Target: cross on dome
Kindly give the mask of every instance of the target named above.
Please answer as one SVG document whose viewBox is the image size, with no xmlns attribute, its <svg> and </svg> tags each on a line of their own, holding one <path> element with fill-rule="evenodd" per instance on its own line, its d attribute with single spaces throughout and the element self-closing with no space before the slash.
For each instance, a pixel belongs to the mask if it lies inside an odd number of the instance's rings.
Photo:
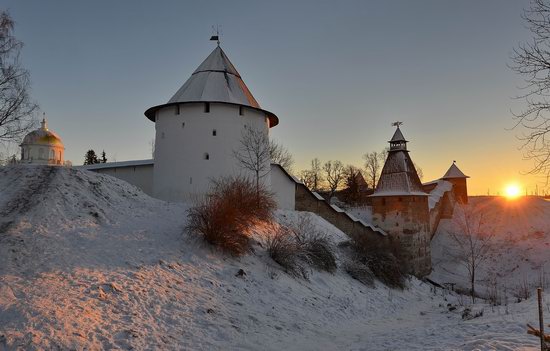
<svg viewBox="0 0 550 351">
<path fill-rule="evenodd" d="M 48 128 L 47 125 L 47 121 L 45 117 L 45 113 L 43 113 L 43 120 L 41 122 L 41 128 L 42 130 L 46 130 L 47 132 Z"/>
</svg>

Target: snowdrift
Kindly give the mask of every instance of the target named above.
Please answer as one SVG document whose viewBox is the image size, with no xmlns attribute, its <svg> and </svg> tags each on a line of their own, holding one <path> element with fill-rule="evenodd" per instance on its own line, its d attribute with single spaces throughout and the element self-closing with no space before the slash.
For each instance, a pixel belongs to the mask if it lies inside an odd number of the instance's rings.
<svg viewBox="0 0 550 351">
<path fill-rule="evenodd" d="M 511 307 L 508 314 L 498 309 L 486 312 L 483 317 L 469 321 L 462 321 L 459 308 L 453 311 L 447 304 L 457 304 L 455 296 L 413 279 L 405 291 L 391 290 L 379 284 L 374 288 L 367 288 L 340 270 L 333 274 L 312 271 L 309 281 L 289 277 L 268 257 L 260 239 L 250 254 L 239 259 L 229 257 L 189 238 L 184 232 L 187 205 L 163 202 L 149 197 L 127 183 L 104 175 L 64 168 L 18 166 L 0 169 L 0 350 L 90 349 L 280 350 L 386 350 L 401 349 L 422 350 L 537 347 L 537 340 L 526 335 L 524 329 L 525 322 L 535 323 L 535 314 L 528 301 Z M 280 222 L 289 223 L 307 215 L 337 243 L 346 239 L 345 235 L 320 217 L 307 213 L 281 211 L 276 214 Z M 245 275 L 236 274 L 242 269 Z"/>
</svg>

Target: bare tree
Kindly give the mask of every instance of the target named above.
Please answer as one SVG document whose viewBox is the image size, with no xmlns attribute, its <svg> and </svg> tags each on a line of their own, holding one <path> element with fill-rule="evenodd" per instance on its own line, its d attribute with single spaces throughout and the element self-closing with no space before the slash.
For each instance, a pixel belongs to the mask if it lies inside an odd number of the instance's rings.
<svg viewBox="0 0 550 351">
<path fill-rule="evenodd" d="M 282 145 L 278 143 L 273 140 L 270 140 L 269 149 L 270 154 L 271 162 L 278 164 L 282 167 L 289 172 L 292 172 L 292 168 L 294 161 L 292 154 Z"/>
<path fill-rule="evenodd" d="M 361 175 L 361 171 L 356 167 L 352 165 L 347 165 L 344 169 L 344 179 L 346 198 L 346 202 L 353 204 L 357 203 L 359 199 L 360 195 L 360 186 L 359 179 Z"/>
<path fill-rule="evenodd" d="M 376 152 L 376 151 L 364 154 L 363 158 L 365 161 L 365 165 L 364 163 L 366 174 L 365 172 L 367 182 L 372 189 L 375 189 L 381 172 L 384 164 L 387 157 L 388 150 L 385 149 L 381 152 Z"/>
<path fill-rule="evenodd" d="M 319 191 L 321 188 L 323 180 L 324 181 L 322 173 L 322 169 L 321 162 L 318 158 L 314 158 L 311 162 L 311 168 L 307 170 L 303 170 L 300 175 L 300 178 L 306 187 L 313 191 Z"/>
<path fill-rule="evenodd" d="M 531 0 L 531 6 L 524 10 L 522 17 L 533 36 L 532 42 L 520 44 L 513 52 L 510 68 L 524 77 L 525 84 L 523 88 L 524 93 L 517 97 L 526 101 L 527 107 L 522 111 L 513 115 L 516 121 L 515 127 L 522 126 L 525 130 L 519 138 L 523 143 L 524 158 L 534 161 L 534 165 L 529 173 L 546 175 L 547 180 L 550 176 L 550 102 L 548 98 L 550 93 L 550 3 L 546 0 Z"/>
<path fill-rule="evenodd" d="M 344 167 L 341 161 L 327 161 L 323 166 L 323 171 L 324 171 L 329 192 L 328 201 L 332 198 L 335 192 L 342 184 L 344 180 L 345 173 L 344 172 Z"/>
<path fill-rule="evenodd" d="M 314 187 L 314 177 L 311 171 L 309 170 L 302 170 L 300 173 L 300 181 L 309 189 L 313 191 Z"/>
<path fill-rule="evenodd" d="M 422 168 L 417 165 L 417 164 L 413 162 L 413 164 L 416 170 L 418 176 L 421 182 L 423 181 L 424 176 Z"/>
<path fill-rule="evenodd" d="M 453 257 L 465 267 L 468 273 L 472 303 L 475 303 L 475 287 L 477 270 L 489 257 L 493 249 L 493 245 L 494 232 L 488 230 L 487 225 L 483 217 L 483 212 L 476 206 L 470 205 L 456 204 L 453 217 L 453 229 L 449 230 L 449 236 L 456 245 L 455 248 L 457 250 L 449 253 Z"/>
<path fill-rule="evenodd" d="M 268 134 L 265 131 L 253 129 L 246 124 L 241 137 L 239 149 L 233 151 L 234 156 L 237 160 L 242 168 L 253 172 L 256 188 L 256 192 L 259 196 L 260 188 L 260 183 L 261 179 L 268 175 L 270 171 L 270 146 Z"/>
<path fill-rule="evenodd" d="M 28 132 L 34 126 L 33 113 L 37 110 L 37 105 L 31 101 L 29 94 L 30 84 L 29 73 L 21 66 L 19 58 L 21 49 L 23 45 L 21 41 L 17 40 L 13 34 L 14 22 L 8 13 L 3 10 L 0 14 L 0 142 L 8 142 L 16 140 Z"/>
</svg>

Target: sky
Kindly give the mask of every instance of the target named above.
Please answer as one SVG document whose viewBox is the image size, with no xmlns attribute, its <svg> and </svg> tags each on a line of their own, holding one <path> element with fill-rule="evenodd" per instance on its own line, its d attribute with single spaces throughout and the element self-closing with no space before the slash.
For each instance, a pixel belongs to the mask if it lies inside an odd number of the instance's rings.
<svg viewBox="0 0 550 351">
<path fill-rule="evenodd" d="M 453 161 L 469 176 L 469 194 L 502 193 L 508 183 L 517 183 L 529 192 L 544 185 L 541 178 L 524 175 L 533 165 L 523 159 L 518 129 L 513 130 L 512 111 L 520 111 L 525 105 L 514 97 L 521 93 L 522 79 L 507 67 L 513 48 L 531 38 L 520 17 L 529 0 L 499 0 L 277 1 L 172 1 L 103 0 L 89 1 L 0 0 L 0 9 L 8 9 L 16 23 L 15 34 L 25 45 L 21 55 L 24 66 L 30 71 L 33 97 L 46 115 L 50 128 L 61 136 L 66 148 L 65 157 L 76 165 L 82 164 L 86 150 L 105 150 L 110 161 L 119 161 L 150 158 L 155 125 L 142 114 L 147 108 L 167 102 L 216 45 L 209 40 L 213 24 L 222 27 L 221 45 L 262 107 L 278 115 L 280 124 L 271 130 L 272 137 L 287 147 L 295 157 L 294 172 L 307 168 L 311 159 L 335 160 L 361 167 L 363 153 L 383 150 L 393 133 L 392 121 L 403 121 L 402 131 L 409 141 L 412 160 L 423 169 L 424 182 L 441 177 Z"/>
</svg>

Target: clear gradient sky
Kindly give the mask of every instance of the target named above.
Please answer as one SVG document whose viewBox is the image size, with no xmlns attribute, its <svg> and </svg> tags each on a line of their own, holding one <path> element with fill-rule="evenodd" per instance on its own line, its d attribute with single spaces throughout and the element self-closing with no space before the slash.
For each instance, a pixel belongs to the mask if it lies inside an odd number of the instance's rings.
<svg viewBox="0 0 550 351">
<path fill-rule="evenodd" d="M 216 45 L 208 41 L 213 23 L 222 26 L 222 46 L 261 106 L 279 115 L 280 124 L 271 130 L 273 137 L 290 149 L 296 160 L 295 170 L 306 168 L 311 158 L 339 159 L 346 163 L 362 164 L 362 153 L 384 148 L 393 132 L 392 121 L 401 120 L 413 161 L 423 168 L 425 181 L 441 177 L 454 159 L 470 179 L 470 194 L 501 193 L 506 183 L 517 182 L 533 190 L 538 179 L 520 174 L 530 169 L 530 163 L 522 160 L 517 130 L 506 130 L 513 125 L 511 110 L 522 108 L 522 103 L 514 99 L 523 80 L 506 67 L 513 48 L 530 37 L 519 17 L 528 0 L 274 1 L 148 1 L 0 0 L 0 8 L 7 8 L 16 22 L 16 36 L 25 43 L 22 59 L 32 78 L 32 95 L 46 114 L 51 128 L 63 137 L 66 148 L 66 158 L 80 165 L 87 149 L 106 150 L 109 157 L 118 161 L 149 158 L 155 125 L 142 115 L 148 107 L 166 102 Z"/>
</svg>

